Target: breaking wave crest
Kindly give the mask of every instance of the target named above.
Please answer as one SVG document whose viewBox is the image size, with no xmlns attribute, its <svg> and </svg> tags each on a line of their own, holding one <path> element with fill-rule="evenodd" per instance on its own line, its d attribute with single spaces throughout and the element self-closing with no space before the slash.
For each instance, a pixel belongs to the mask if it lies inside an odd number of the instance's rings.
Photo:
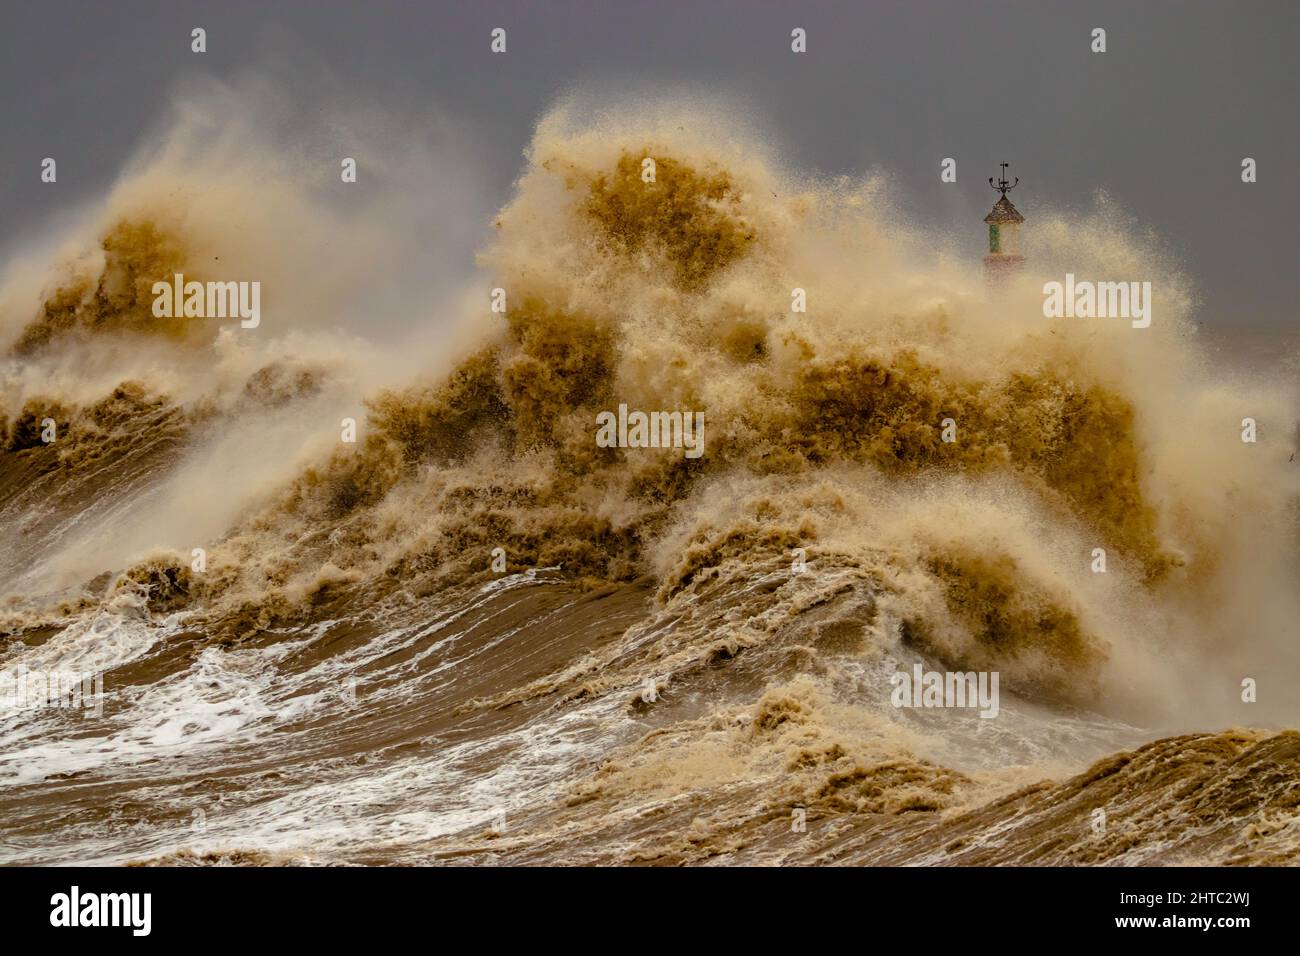
<svg viewBox="0 0 1300 956">
<path fill-rule="evenodd" d="M 207 860 L 464 858 L 689 861 L 780 856 L 792 806 L 854 822 L 849 835 L 796 857 L 888 862 L 1295 861 L 1295 802 L 1250 773 L 1300 780 L 1294 734 L 1225 728 L 1295 726 L 1297 501 L 1295 383 L 1230 376 L 1208 362 L 1190 321 L 1194 289 L 1102 199 L 1087 217 L 1035 210 L 1026 275 L 993 291 L 956 249 L 909 225 L 882 178 L 826 181 L 793 174 L 749 138 L 726 138 L 706 109 L 688 104 L 583 119 L 562 105 L 540 122 L 512 197 L 492 222 L 474 279 L 422 297 L 410 220 L 385 221 L 392 197 L 376 201 L 358 223 L 291 178 L 224 109 L 238 94 L 217 91 L 198 129 L 183 120 L 49 259 L 16 261 L 1 288 L 0 518 L 11 546 L 0 560 L 5 666 L 84 637 L 85 623 L 109 612 L 161 635 L 145 656 L 111 664 L 125 684 L 102 737 L 148 751 L 127 723 L 201 670 L 230 693 L 200 724 L 232 734 L 226 752 L 199 736 L 191 759 L 240 764 L 313 726 L 265 675 L 313 694 L 342 675 L 377 667 L 370 716 L 314 755 L 312 783 L 259 785 L 260 798 L 301 823 L 295 840 L 272 839 L 254 800 L 230 810 L 229 843 L 200 849 L 162 824 L 158 841 L 90 851 L 121 859 Z M 503 772 L 489 740 L 522 762 L 512 789 L 492 792 L 530 822 L 522 837 L 485 831 L 482 806 L 407 835 L 401 812 L 366 803 L 353 841 L 307 812 L 306 798 L 349 777 L 324 767 L 343 753 L 371 753 L 381 778 L 429 745 L 397 728 L 416 703 L 447 709 L 446 734 L 486 780 Z M 971 721 L 949 726 L 889 707 L 888 674 L 913 663 L 999 673 L 1014 700 L 996 734 Z M 1134 808 L 1131 833 L 1042 856 L 1029 851 L 1094 807 L 1177 789 L 1157 768 L 1188 762 L 1230 773 L 1174 827 Z M 1153 326 L 1043 320 L 1040 288 L 1062 262 L 1078 273 L 1149 276 L 1158 288 Z M 153 316 L 150 287 L 173 276 L 260 279 L 267 292 L 262 327 Z M 703 411 L 707 450 L 602 448 L 594 440 L 597 413 L 619 407 Z M 115 772 L 67 745 L 31 743 L 50 775 Z M 572 750 L 544 773 L 529 736 L 547 726 L 572 732 Z M 35 834 L 47 796 L 13 795 Z M 442 617 L 455 621 L 455 652 L 422 632 Z M 240 149 L 197 160 L 214 126 Z M 1273 691 L 1244 706 L 1239 685 L 1249 676 Z M 1177 732 L 1077 775 L 1088 760 Z M 661 823 L 635 822 L 628 807 L 662 806 Z M 1240 807 L 1251 833 L 1228 832 L 1227 805 Z M 263 165 L 259 188 L 238 185 L 253 156 Z M 1261 442 L 1242 443 L 1239 421 L 1259 420 Z M 999 849 L 984 838 L 1024 813 Z M 356 443 L 338 441 L 344 417 L 359 423 Z M 489 310 L 492 289 L 505 290 L 505 313 Z M 400 673 L 383 670 L 389 652 L 409 662 Z M 517 635 L 551 634 L 539 649 Z"/>
</svg>

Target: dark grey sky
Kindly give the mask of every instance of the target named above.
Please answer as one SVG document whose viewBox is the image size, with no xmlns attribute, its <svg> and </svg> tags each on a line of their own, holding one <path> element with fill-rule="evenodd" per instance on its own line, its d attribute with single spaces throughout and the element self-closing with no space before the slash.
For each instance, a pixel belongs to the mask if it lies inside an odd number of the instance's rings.
<svg viewBox="0 0 1300 956">
<path fill-rule="evenodd" d="M 985 180 L 1005 158 L 1025 180 L 1016 197 L 1031 216 L 1036 196 L 1055 205 L 1086 207 L 1096 189 L 1105 188 L 1141 225 L 1158 233 L 1198 283 L 1205 323 L 1295 323 L 1300 283 L 1296 242 L 1299 70 L 1293 45 L 1300 32 L 1300 3 L 1290 0 L 1227 2 L 977 2 L 973 0 L 839 3 L 611 2 L 494 3 L 186 2 L 0 0 L 0 247 L 8 246 L 56 211 L 103 192 L 162 112 L 177 82 L 199 73 L 225 78 L 274 63 L 289 86 L 327 75 L 358 100 L 409 117 L 435 107 L 472 134 L 479 172 L 504 204 L 535 121 L 558 94 L 571 89 L 676 86 L 748 99 L 789 163 L 812 174 L 853 174 L 880 167 L 895 178 L 903 205 L 921 222 L 982 234 L 980 219 L 993 196 Z M 39 183 L 39 161 L 49 154 L 60 161 L 57 192 Z M 937 162 L 948 155 L 958 159 L 958 186 L 940 184 Z M 491 55 L 488 32 L 497 25 L 508 29 L 508 54 Z M 199 57 L 189 51 L 189 30 L 206 27 L 210 52 Z M 788 35 L 795 25 L 808 29 L 808 54 L 791 54 Z M 1259 183 L 1240 182 L 1240 161 L 1248 155 L 1259 163 Z M 1107 29 L 1108 53 L 1090 53 L 1090 31 Z"/>
</svg>

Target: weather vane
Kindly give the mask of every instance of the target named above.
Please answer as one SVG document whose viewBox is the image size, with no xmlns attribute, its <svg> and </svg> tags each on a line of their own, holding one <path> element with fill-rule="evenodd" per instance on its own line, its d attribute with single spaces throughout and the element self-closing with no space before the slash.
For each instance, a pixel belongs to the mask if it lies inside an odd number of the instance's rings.
<svg viewBox="0 0 1300 956">
<path fill-rule="evenodd" d="M 1020 180 L 1017 176 L 1013 182 L 1008 182 L 1005 174 L 1009 163 L 1004 162 L 1000 164 L 1002 172 L 1001 178 L 995 183 L 992 177 L 989 178 L 989 183 L 991 187 L 999 190 L 1004 198 L 1008 191 L 1016 186 Z"/>
</svg>

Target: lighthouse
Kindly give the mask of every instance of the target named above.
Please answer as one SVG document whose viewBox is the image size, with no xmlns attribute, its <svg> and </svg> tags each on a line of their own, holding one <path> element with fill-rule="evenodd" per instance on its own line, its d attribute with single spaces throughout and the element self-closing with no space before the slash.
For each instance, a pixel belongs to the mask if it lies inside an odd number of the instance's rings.
<svg viewBox="0 0 1300 956">
<path fill-rule="evenodd" d="M 984 259 L 986 274 L 990 280 L 1001 280 L 1017 273 L 1025 260 L 1020 250 L 1019 230 L 1024 219 L 1006 194 L 1019 183 L 1019 177 L 1010 183 L 1005 176 L 1008 163 L 1001 163 L 1002 177 L 995 182 L 990 176 L 989 185 L 1000 192 L 1000 197 L 984 221 L 988 226 L 988 252 Z"/>
</svg>

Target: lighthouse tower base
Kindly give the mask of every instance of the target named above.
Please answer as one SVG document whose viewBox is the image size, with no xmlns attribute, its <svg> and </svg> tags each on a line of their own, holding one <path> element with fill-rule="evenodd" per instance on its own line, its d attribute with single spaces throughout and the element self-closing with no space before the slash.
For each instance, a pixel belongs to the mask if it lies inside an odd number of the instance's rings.
<svg viewBox="0 0 1300 956">
<path fill-rule="evenodd" d="M 1025 260 L 1023 255 L 1007 254 L 989 254 L 984 257 L 985 273 L 986 277 L 990 283 L 1000 283 L 1010 280 L 1021 272 Z"/>
</svg>

